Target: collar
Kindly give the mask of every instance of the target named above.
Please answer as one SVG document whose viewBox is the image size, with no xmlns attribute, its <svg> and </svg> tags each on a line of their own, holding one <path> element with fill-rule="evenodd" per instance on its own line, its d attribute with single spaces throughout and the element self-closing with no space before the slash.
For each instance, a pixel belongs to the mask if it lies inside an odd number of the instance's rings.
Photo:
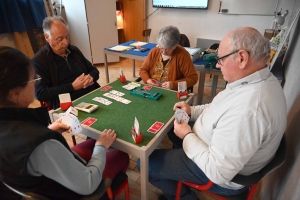
<svg viewBox="0 0 300 200">
<path fill-rule="evenodd" d="M 15 108 L 9 107 L 11 108 L 0 108 L 0 119 L 1 121 L 10 120 L 32 121 L 36 122 L 44 126 L 48 126 L 48 122 L 50 121 L 49 114 L 47 108 L 48 107 L 30 108 Z"/>
<path fill-rule="evenodd" d="M 245 77 L 227 85 L 226 87 L 227 87 L 231 89 L 239 88 L 250 84 L 254 84 L 265 80 L 271 75 L 270 71 L 268 67 L 266 67 L 249 75 Z"/>
</svg>

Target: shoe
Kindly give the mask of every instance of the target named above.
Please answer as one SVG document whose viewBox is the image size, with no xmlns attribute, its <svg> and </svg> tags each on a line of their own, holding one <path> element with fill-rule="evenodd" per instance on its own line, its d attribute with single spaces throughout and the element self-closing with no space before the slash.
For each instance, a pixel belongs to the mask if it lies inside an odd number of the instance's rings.
<svg viewBox="0 0 300 200">
<path fill-rule="evenodd" d="M 165 196 L 164 194 L 163 194 L 159 196 L 158 200 L 168 200 Z"/>
</svg>

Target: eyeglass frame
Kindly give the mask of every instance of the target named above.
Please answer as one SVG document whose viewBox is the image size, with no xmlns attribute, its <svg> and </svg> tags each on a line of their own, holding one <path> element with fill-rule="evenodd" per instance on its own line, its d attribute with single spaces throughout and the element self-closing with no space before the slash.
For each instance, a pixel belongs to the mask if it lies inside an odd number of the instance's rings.
<svg viewBox="0 0 300 200">
<path fill-rule="evenodd" d="M 241 50 L 236 50 L 232 52 L 221 57 L 216 56 L 215 58 L 218 64 L 221 65 L 222 65 L 220 61 L 221 60 L 229 56 L 239 52 Z"/>
<path fill-rule="evenodd" d="M 24 82 L 27 83 L 35 81 L 36 82 L 41 80 L 42 78 L 42 77 L 36 74 L 35 76 L 39 77 L 32 80 L 31 80 Z"/>
</svg>

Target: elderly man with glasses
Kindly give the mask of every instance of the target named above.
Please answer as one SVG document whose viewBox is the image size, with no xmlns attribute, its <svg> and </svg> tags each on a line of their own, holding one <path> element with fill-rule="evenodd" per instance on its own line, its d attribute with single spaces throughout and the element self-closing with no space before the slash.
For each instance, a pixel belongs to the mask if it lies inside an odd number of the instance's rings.
<svg viewBox="0 0 300 200">
<path fill-rule="evenodd" d="M 151 51 L 142 65 L 140 69 L 140 75 L 144 83 L 160 86 L 164 88 L 170 89 L 177 90 L 178 86 L 178 82 L 186 81 L 188 89 L 192 87 L 197 83 L 198 77 L 189 53 L 184 48 L 179 45 L 180 37 L 180 33 L 177 27 L 172 26 L 168 26 L 161 29 L 158 35 L 158 46 Z"/>
<path fill-rule="evenodd" d="M 209 191 L 222 195 L 236 195 L 248 190 L 246 186 L 240 185 L 230 181 L 236 174 L 249 175 L 262 169 L 273 158 L 282 138 L 286 125 L 287 115 L 286 101 L 281 87 L 277 79 L 269 70 L 267 65 L 270 49 L 269 41 L 260 34 L 256 29 L 249 27 L 243 27 L 232 31 L 225 36 L 220 44 L 217 58 L 218 62 L 217 67 L 221 69 L 224 78 L 228 83 L 225 90 L 219 93 L 210 104 L 200 105 L 191 107 L 184 102 L 175 103 L 174 109 L 182 109 L 190 115 L 194 125 L 186 124 L 182 119 L 180 123 L 174 122 L 174 133 L 168 134 L 176 149 L 157 149 L 149 156 L 149 181 L 165 193 L 159 199 L 175 199 L 176 184 L 178 180 L 186 181 L 201 184 L 205 184 L 210 180 L 216 184 Z M 197 199 L 195 193 L 188 187 L 184 185 L 181 191 L 181 200 L 187 200 Z"/>
<path fill-rule="evenodd" d="M 37 52 L 33 59 L 33 65 L 36 73 L 39 74 L 42 78 L 39 84 L 36 84 L 35 90 L 37 99 L 41 101 L 47 101 L 52 109 L 55 109 L 59 107 L 59 102 L 58 95 L 64 93 L 70 93 L 71 99 L 72 101 L 100 87 L 97 81 L 99 78 L 99 71 L 88 61 L 77 47 L 69 44 L 69 29 L 68 25 L 62 17 L 56 16 L 44 18 L 43 25 L 44 36 L 47 42 L 46 46 Z"/>
</svg>

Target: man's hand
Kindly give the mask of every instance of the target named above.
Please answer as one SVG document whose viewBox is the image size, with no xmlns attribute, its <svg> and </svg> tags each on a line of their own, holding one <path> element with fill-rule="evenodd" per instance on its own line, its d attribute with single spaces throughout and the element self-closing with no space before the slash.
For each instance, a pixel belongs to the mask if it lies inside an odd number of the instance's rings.
<svg viewBox="0 0 300 200">
<path fill-rule="evenodd" d="M 173 83 L 170 81 L 162 83 L 162 88 L 171 89 L 173 89 Z"/>
<path fill-rule="evenodd" d="M 57 119 L 56 121 L 48 126 L 48 128 L 54 131 L 61 133 L 66 132 L 70 132 L 70 126 L 67 125 L 63 123 L 62 124 L 60 119 Z"/>
<path fill-rule="evenodd" d="M 86 75 L 85 75 L 83 79 L 84 85 L 83 83 L 83 88 L 86 88 L 94 84 L 93 78 L 94 77 L 90 76 L 90 74 Z"/>
<path fill-rule="evenodd" d="M 82 74 L 78 77 L 72 82 L 72 87 L 73 85 L 74 90 L 78 90 L 83 88 L 84 82 L 84 77 L 85 77 L 84 73 Z"/>
<path fill-rule="evenodd" d="M 180 124 L 179 125 L 175 119 L 174 121 L 174 132 L 179 138 L 183 139 L 185 135 L 191 132 L 192 132 L 191 129 L 191 127 L 187 124 L 183 121 L 185 120 L 181 120 Z"/>
<path fill-rule="evenodd" d="M 106 147 L 108 149 L 114 141 L 116 138 L 116 134 L 114 130 L 109 129 L 105 129 L 101 134 L 97 140 L 95 144 L 95 146 L 98 145 L 102 145 Z"/>
<path fill-rule="evenodd" d="M 191 109 L 190 105 L 189 105 L 185 102 L 179 102 L 175 104 L 173 108 L 174 112 L 176 109 L 181 109 L 185 111 L 188 115 L 191 115 Z"/>
</svg>

